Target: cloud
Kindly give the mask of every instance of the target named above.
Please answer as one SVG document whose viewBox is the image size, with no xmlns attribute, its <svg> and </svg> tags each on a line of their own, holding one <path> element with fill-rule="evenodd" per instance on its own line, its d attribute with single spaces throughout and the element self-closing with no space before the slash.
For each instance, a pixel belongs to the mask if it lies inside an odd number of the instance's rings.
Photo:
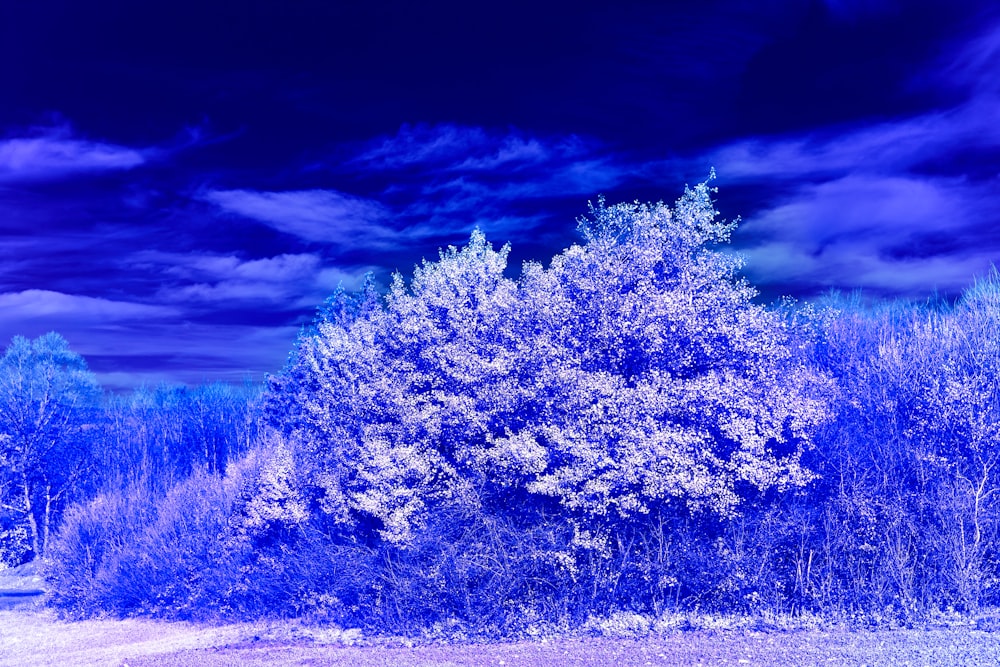
<svg viewBox="0 0 1000 667">
<path fill-rule="evenodd" d="M 1000 247 L 1000 242 L 991 231 L 1000 220 L 995 211 L 1000 210 L 1000 188 L 951 177 L 889 176 L 855 175 L 799 188 L 793 194 L 746 220 L 736 237 L 743 241 L 748 275 L 757 286 L 794 285 L 804 292 L 862 288 L 887 296 L 927 297 L 934 290 L 954 295 L 970 284 L 974 276 L 988 270 Z"/>
<path fill-rule="evenodd" d="M 287 323 L 273 324 L 200 321 L 179 304 L 159 305 L 123 301 L 43 290 L 26 290 L 21 292 L 0 293 L 0 345 L 4 345 L 17 334 L 32 338 L 55 330 L 67 339 L 74 350 L 83 355 L 103 386 L 113 390 L 128 390 L 143 382 L 154 384 L 162 381 L 195 384 L 218 380 L 238 383 L 248 378 L 259 381 L 265 373 L 279 372 L 300 327 Z"/>
<path fill-rule="evenodd" d="M 233 255 L 186 255 L 158 253 L 145 253 L 145 258 L 154 257 L 171 260 L 172 264 L 166 271 L 172 274 L 185 277 L 204 276 L 214 279 L 238 279 L 259 282 L 270 282 L 279 283 L 300 280 L 304 277 L 315 273 L 321 261 L 318 256 L 311 254 L 285 254 L 274 257 L 243 261 Z"/>
<path fill-rule="evenodd" d="M 842 291 L 860 289 L 873 296 L 924 299 L 935 293 L 954 296 L 970 285 L 976 276 L 984 275 L 991 267 L 991 256 L 987 253 L 899 259 L 887 256 L 866 242 L 840 243 L 828 247 L 820 254 L 813 254 L 798 244 L 775 242 L 741 252 L 747 261 L 749 277 L 754 284 L 774 292 L 774 287 L 805 287 L 809 289 L 804 296 L 814 296 L 831 289 Z"/>
<path fill-rule="evenodd" d="M 899 176 L 884 176 L 850 175 L 843 178 L 801 187 L 791 199 L 756 215 L 742 226 L 742 233 L 768 235 L 781 233 L 786 240 L 807 244 L 819 248 L 840 238 L 862 237 L 869 240 L 906 237 L 924 231 L 947 227 L 954 229 L 966 226 L 967 206 L 957 204 L 968 198 L 970 188 L 955 179 L 935 179 Z"/>
<path fill-rule="evenodd" d="M 1000 122 L 1000 27 L 993 25 L 957 51 L 949 54 L 929 70 L 923 80 L 960 87 L 967 95 L 953 106 L 867 125 L 827 127 L 793 135 L 749 137 L 720 146 L 687 160 L 682 170 L 710 164 L 717 168 L 724 201 L 726 186 L 753 187 L 758 210 L 749 212 L 733 239 L 747 258 L 746 272 L 759 287 L 782 286 L 807 294 L 831 288 L 846 289 L 861 287 L 884 296 L 927 296 L 935 289 L 954 297 L 997 258 L 1000 242 L 994 230 L 1000 225 Z M 679 168 L 677 161 L 646 165 L 643 169 L 651 176 Z"/>
<path fill-rule="evenodd" d="M 508 207 L 516 199 L 543 196 L 545 192 L 565 194 L 577 187 L 572 180 L 583 178 L 583 173 L 570 171 L 546 191 L 546 183 L 511 183 L 494 185 L 460 178 L 450 182 L 428 185 L 421 181 L 402 186 L 394 194 L 398 204 L 394 209 L 372 200 L 355 197 L 331 190 L 318 190 L 287 192 L 264 192 L 245 190 L 210 191 L 201 196 L 227 213 L 240 215 L 257 221 L 306 241 L 333 245 L 336 252 L 379 252 L 387 259 L 412 246 L 455 242 L 479 225 L 486 231 L 508 227 L 515 217 L 522 222 L 514 228 L 526 228 L 539 221 L 539 216 L 511 216 Z"/>
<path fill-rule="evenodd" d="M 453 167 L 454 170 L 491 170 L 508 165 L 526 165 L 535 164 L 547 161 L 551 158 L 550 150 L 535 138 L 527 140 L 517 137 L 506 137 L 496 148 L 483 155 L 468 157 Z"/>
<path fill-rule="evenodd" d="M 568 159 L 586 152 L 585 144 L 577 137 L 571 136 L 549 141 L 534 137 L 527 137 L 513 129 L 505 134 L 488 132 L 482 128 L 448 124 L 430 125 L 422 124 L 414 125 L 404 124 L 395 135 L 370 142 L 367 149 L 349 162 L 363 164 L 370 169 L 391 170 L 419 165 L 447 171 L 479 171 L 494 170 L 502 167 L 513 170 L 549 162 Z"/>
<path fill-rule="evenodd" d="M 977 276 L 985 272 L 996 259 L 1000 241 L 993 231 L 1000 222 L 1000 190 L 995 181 L 978 182 L 962 176 L 931 176 L 901 172 L 886 176 L 855 170 L 840 178 L 800 185 L 745 220 L 735 238 L 747 260 L 746 271 L 752 282 L 763 288 L 793 288 L 801 295 L 815 294 L 832 288 L 846 290 L 861 288 L 881 296 L 927 297 L 935 291 L 954 297 Z"/>
<path fill-rule="evenodd" d="M 152 250 L 132 254 L 128 261 L 135 265 L 144 265 L 160 273 L 173 282 L 159 289 L 158 298 L 174 304 L 211 305 L 216 308 L 245 307 L 250 303 L 283 310 L 314 307 L 342 283 L 347 290 L 359 286 L 366 271 L 375 269 L 369 266 L 342 268 L 325 266 L 321 257 L 314 254 L 287 254 L 266 258 L 244 260 L 232 255 L 216 255 L 192 253 L 166 253 Z"/>
<path fill-rule="evenodd" d="M 390 179 L 381 196 L 392 205 L 396 220 L 405 224 L 406 238 L 416 242 L 439 242 L 454 243 L 477 226 L 489 233 L 505 234 L 499 241 L 535 241 L 538 229 L 559 215 L 567 215 L 561 224 L 571 231 L 573 218 L 584 210 L 586 200 L 616 187 L 638 173 L 615 156 L 606 155 L 598 142 L 574 136 L 534 136 L 515 129 L 500 131 L 450 124 L 428 125 L 403 125 L 396 134 L 368 142 L 359 152 L 344 163 L 353 177 L 376 181 Z M 530 206 L 533 213 L 519 213 Z M 559 212 L 560 208 L 570 209 L 571 213 Z M 548 200 L 541 207 L 537 200 Z"/>
<path fill-rule="evenodd" d="M 0 181 L 43 180 L 65 177 L 72 174 L 130 169 L 146 162 L 142 153 L 136 150 L 112 144 L 55 136 L 45 136 L 32 138 L 16 138 L 0 140 Z"/>
<path fill-rule="evenodd" d="M 728 144 L 707 153 L 699 159 L 710 162 L 726 180 L 741 181 L 765 178 L 802 179 L 818 176 L 834 176 L 853 171 L 892 173 L 930 164 L 962 151 L 984 152 L 1000 147 L 1000 99 L 991 97 L 975 98 L 955 108 L 877 124 L 873 126 L 844 131 L 821 130 L 811 134 L 777 138 L 752 138 Z"/>
<path fill-rule="evenodd" d="M 379 245 L 389 241 L 391 236 L 384 226 L 390 217 L 389 210 L 378 202 L 349 195 L 333 190 L 316 190 L 269 192 L 239 189 L 235 190 L 212 190 L 200 195 L 203 200 L 213 203 L 225 212 L 256 220 L 284 233 L 290 234 L 304 240 L 323 243 Z"/>
<path fill-rule="evenodd" d="M 170 306 L 155 305 L 70 294 L 46 290 L 32 289 L 18 292 L 0 293 L 0 312 L 4 313 L 4 321 L 27 321 L 71 319 L 76 322 L 90 324 L 112 324 L 136 320 L 162 319 L 176 316 L 179 312 Z"/>
<path fill-rule="evenodd" d="M 943 85 L 960 87 L 968 94 L 962 101 L 950 107 L 866 125 L 818 128 L 806 133 L 782 136 L 750 137 L 725 144 L 695 157 L 691 162 L 699 166 L 709 162 L 726 181 L 751 181 L 765 178 L 802 179 L 817 177 L 837 178 L 851 172 L 888 174 L 928 167 L 932 168 L 958 153 L 982 154 L 984 162 L 997 164 L 992 152 L 1000 147 L 1000 39 L 1000 22 L 989 26 L 977 37 L 944 57 L 927 71 L 922 79 L 939 88 Z M 673 161 L 645 166 L 651 173 L 678 165 Z M 852 1 L 832 3 L 851 7 L 868 4 Z"/>
<path fill-rule="evenodd" d="M 947 54 L 927 77 L 931 84 L 948 88 L 964 89 L 974 95 L 993 94 L 1000 93 L 1000 22 L 989 23 L 979 35 L 964 44 L 957 52 Z"/>
<path fill-rule="evenodd" d="M 366 163 L 370 168 L 387 169 L 395 169 L 416 164 L 445 164 L 453 162 L 481 148 L 487 141 L 487 135 L 482 129 L 458 127 L 451 125 L 430 126 L 421 124 L 413 126 L 407 124 L 402 126 L 396 135 L 371 142 L 370 147 L 350 162 Z"/>
<path fill-rule="evenodd" d="M 198 256 L 189 265 L 180 264 L 167 268 L 167 273 L 198 281 L 161 291 L 171 301 L 230 302 L 264 301 L 288 307 L 289 299 L 314 290 L 320 267 L 320 257 L 308 254 L 280 256 L 243 262 L 232 256 Z"/>
<path fill-rule="evenodd" d="M 215 381 L 240 383 L 248 379 L 259 382 L 266 373 L 279 373 L 300 328 L 294 325 L 264 326 L 258 323 L 246 324 L 228 324 L 175 321 L 154 326 L 135 325 L 129 328 L 102 332 L 99 337 L 72 328 L 60 329 L 75 350 L 84 356 L 101 385 L 110 390 L 127 391 L 143 383 L 154 385 L 162 382 L 194 385 Z"/>
<path fill-rule="evenodd" d="M 394 183 L 385 193 L 398 199 L 410 198 L 410 204 L 423 212 L 428 199 L 438 212 L 473 211 L 484 205 L 505 204 L 518 200 L 594 194 L 603 189 L 616 187 L 627 175 L 627 168 L 611 157 L 600 154 L 601 147 L 595 142 L 587 142 L 574 135 L 544 138 L 528 136 L 515 130 L 504 133 L 489 132 L 482 128 L 444 124 L 432 125 L 403 126 L 396 135 L 371 142 L 371 147 L 347 162 L 351 164 L 363 164 L 371 173 L 420 166 L 422 177 Z"/>
<path fill-rule="evenodd" d="M 628 173 L 608 159 L 594 159 L 574 162 L 561 169 L 546 173 L 533 173 L 533 178 L 515 180 L 495 179 L 485 180 L 465 175 L 448 180 L 425 183 L 419 187 L 420 198 L 408 208 L 408 213 L 460 214 L 481 213 L 485 211 L 500 212 L 514 203 L 535 199 L 549 198 L 553 199 L 575 197 L 586 199 L 619 186 L 629 177 Z"/>
</svg>

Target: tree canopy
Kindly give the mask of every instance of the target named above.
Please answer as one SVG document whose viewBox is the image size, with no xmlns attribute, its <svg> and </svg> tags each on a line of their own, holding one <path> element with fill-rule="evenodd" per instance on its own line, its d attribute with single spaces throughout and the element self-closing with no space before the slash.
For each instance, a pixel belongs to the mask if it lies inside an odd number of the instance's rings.
<svg viewBox="0 0 1000 667">
<path fill-rule="evenodd" d="M 732 225 L 719 220 L 705 183 L 687 191 L 675 206 L 599 203 L 579 224 L 586 243 L 568 248 L 546 267 L 527 262 L 518 281 L 505 276 L 509 246 L 496 251 L 478 229 L 464 248 L 449 247 L 438 260 L 418 266 L 409 285 L 397 274 L 384 301 L 368 286 L 355 296 L 338 295 L 322 309 L 314 329 L 301 338 L 289 368 L 271 392 L 272 414 L 295 415 L 280 422 L 298 440 L 313 468 L 310 479 L 322 507 L 344 525 L 375 521 L 384 540 L 405 544 L 436 507 L 452 504 L 490 505 L 517 497 L 527 507 L 554 499 L 566 512 L 593 519 L 633 518 L 665 503 L 681 502 L 692 509 L 727 514 L 739 505 L 741 490 L 798 487 L 811 477 L 800 465 L 801 452 L 810 445 L 810 430 L 826 417 L 821 393 L 825 380 L 790 356 L 781 318 L 753 302 L 754 290 L 736 275 L 739 260 L 713 247 L 727 238 Z"/>
</svg>

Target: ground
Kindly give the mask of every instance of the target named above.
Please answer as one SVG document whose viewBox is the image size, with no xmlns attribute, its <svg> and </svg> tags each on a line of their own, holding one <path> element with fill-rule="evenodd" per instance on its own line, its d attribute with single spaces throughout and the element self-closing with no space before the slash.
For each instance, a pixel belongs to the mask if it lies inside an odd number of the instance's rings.
<svg viewBox="0 0 1000 667">
<path fill-rule="evenodd" d="M 41 580 L 34 565 L 0 571 L 0 667 L 37 665 L 132 667 L 155 665 L 187 667 L 300 665 L 415 667 L 493 666 L 514 667 L 570 666 L 577 667 L 637 667 L 678 665 L 727 666 L 861 666 L 1000 665 L 1000 632 L 983 631 L 984 624 L 920 630 L 851 631 L 844 629 L 805 629 L 767 632 L 751 630 L 745 625 L 711 625 L 701 621 L 696 631 L 671 630 L 638 638 L 607 637 L 539 638 L 530 641 L 479 643 L 416 643 L 410 640 L 365 638 L 359 630 L 317 627 L 291 621 L 213 625 L 138 619 L 101 619 L 67 622 L 41 606 Z M 596 624 L 594 630 L 631 626 L 624 617 L 615 623 Z"/>
<path fill-rule="evenodd" d="M 150 665 L 248 666 L 299 665 L 414 667 L 476 666 L 535 667 L 564 665 L 578 667 L 638 667 L 666 665 L 847 666 L 1000 665 L 1000 634 L 967 628 L 857 632 L 842 630 L 804 630 L 789 632 L 720 631 L 678 632 L 636 639 L 604 638 L 541 639 L 506 643 L 408 645 L 402 640 L 367 640 L 356 631 L 312 628 L 293 622 L 222 625 L 218 626 L 139 619 L 66 622 L 58 620 L 50 610 L 0 611 L 0 666 L 32 666 L 36 665 L 134 667 Z"/>
<path fill-rule="evenodd" d="M 33 562 L 13 568 L 1 566 L 0 573 L 0 610 L 19 608 L 35 605 L 40 599 L 43 593 L 44 582 L 38 571 L 38 566 Z"/>
</svg>

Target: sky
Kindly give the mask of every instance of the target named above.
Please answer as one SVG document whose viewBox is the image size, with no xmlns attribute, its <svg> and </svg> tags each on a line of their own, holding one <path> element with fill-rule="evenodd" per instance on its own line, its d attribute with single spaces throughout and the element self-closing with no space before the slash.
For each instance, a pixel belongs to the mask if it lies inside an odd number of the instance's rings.
<svg viewBox="0 0 1000 667">
<path fill-rule="evenodd" d="M 85 358 L 104 386 L 118 392 L 143 384 L 257 380 L 280 370 L 299 331 L 338 284 L 351 290 L 370 270 L 383 285 L 449 245 L 462 246 L 477 226 L 495 246 L 510 242 L 513 275 L 524 260 L 544 262 L 579 239 L 575 223 L 590 201 L 672 201 L 715 169 L 716 207 L 724 219 L 741 219 L 730 248 L 746 258 L 744 273 L 766 300 L 785 295 L 807 300 L 837 289 L 877 298 L 956 297 L 1000 257 L 1000 9 L 986 0 L 710 0 L 591 2 L 337 2 L 333 0 L 0 1 L 0 343 L 57 330 Z"/>
</svg>

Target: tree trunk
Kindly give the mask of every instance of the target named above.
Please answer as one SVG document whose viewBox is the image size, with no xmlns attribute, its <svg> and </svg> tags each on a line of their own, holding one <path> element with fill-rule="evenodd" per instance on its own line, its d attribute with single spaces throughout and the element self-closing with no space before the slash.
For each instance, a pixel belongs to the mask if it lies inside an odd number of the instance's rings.
<svg viewBox="0 0 1000 667">
<path fill-rule="evenodd" d="M 31 501 L 31 493 L 26 475 L 22 473 L 22 480 L 21 485 L 25 506 L 25 510 L 31 534 L 31 541 L 33 557 L 36 558 L 41 557 L 39 529 L 37 522 L 34 515 L 34 508 Z"/>
<path fill-rule="evenodd" d="M 54 498 L 51 491 L 51 485 L 46 485 L 45 500 L 45 507 L 43 517 L 43 523 L 41 527 L 41 534 L 40 543 L 41 551 L 36 553 L 39 557 L 44 556 L 47 549 L 47 545 L 49 536 L 51 521 L 51 511 Z"/>
</svg>

